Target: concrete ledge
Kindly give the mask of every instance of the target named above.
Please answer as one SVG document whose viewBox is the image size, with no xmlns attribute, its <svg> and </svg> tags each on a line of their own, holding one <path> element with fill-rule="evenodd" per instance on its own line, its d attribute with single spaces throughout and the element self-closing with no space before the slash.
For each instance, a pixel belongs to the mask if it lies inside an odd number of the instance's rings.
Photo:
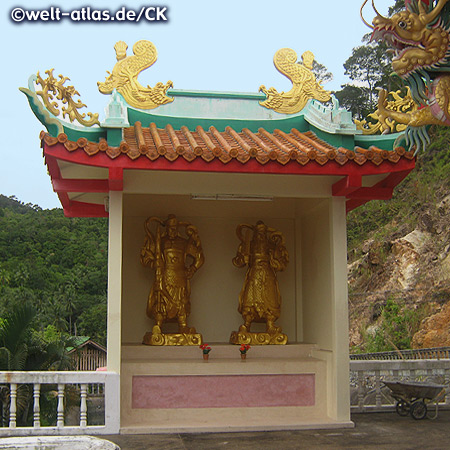
<svg viewBox="0 0 450 450">
<path fill-rule="evenodd" d="M 106 440 L 88 436 L 35 436 L 31 437 L 22 437 L 4 438 L 0 439 L 0 449 L 21 450 L 37 450 L 41 449 L 50 450 L 120 450 L 120 447 L 112 442 Z"/>
<path fill-rule="evenodd" d="M 122 361 L 127 363 L 137 361 L 144 361 L 154 363 L 158 361 L 177 360 L 202 360 L 202 351 L 196 346 L 151 346 L 139 344 L 129 344 L 127 345 L 122 345 Z M 256 345 L 252 346 L 248 353 L 248 358 L 255 359 L 305 359 L 310 358 L 313 351 L 317 349 L 317 344 L 288 344 L 286 345 Z M 227 364 L 230 360 L 240 360 L 239 345 L 225 344 L 222 343 L 218 344 L 210 343 L 211 348 L 210 357 L 211 360 L 226 360 Z"/>
<path fill-rule="evenodd" d="M 346 421 L 340 422 L 329 420 L 311 420 L 310 422 L 279 424 L 273 424 L 233 425 L 224 426 L 216 425 L 210 425 L 204 426 L 200 425 L 186 426 L 178 426 L 175 424 L 168 426 L 146 426 L 124 427 L 120 429 L 120 434 L 125 435 L 160 434 L 169 434 L 188 433 L 186 434 L 203 433 L 246 432 L 286 431 L 300 430 L 341 429 L 355 428 L 354 421 Z"/>
</svg>

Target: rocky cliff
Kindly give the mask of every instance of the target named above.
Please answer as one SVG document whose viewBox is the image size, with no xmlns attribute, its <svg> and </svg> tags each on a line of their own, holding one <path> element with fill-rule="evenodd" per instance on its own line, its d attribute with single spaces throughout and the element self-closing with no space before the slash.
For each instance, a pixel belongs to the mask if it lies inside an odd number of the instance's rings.
<svg viewBox="0 0 450 450">
<path fill-rule="evenodd" d="M 349 294 L 350 344 L 351 351 L 380 351 L 411 347 L 422 348 L 441 346 L 450 346 L 450 142 L 450 130 L 437 130 L 434 135 L 435 141 L 428 154 L 422 155 L 418 162 L 417 168 L 400 188 L 391 201 L 363 207 L 349 215 L 349 257 L 348 272 Z"/>
</svg>

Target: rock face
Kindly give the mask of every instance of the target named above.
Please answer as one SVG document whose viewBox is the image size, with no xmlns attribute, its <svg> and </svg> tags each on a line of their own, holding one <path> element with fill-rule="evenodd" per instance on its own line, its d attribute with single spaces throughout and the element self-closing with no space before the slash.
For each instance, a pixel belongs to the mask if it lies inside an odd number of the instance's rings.
<svg viewBox="0 0 450 450">
<path fill-rule="evenodd" d="M 407 230 L 402 236 L 391 232 L 391 237 L 385 240 L 371 239 L 363 243 L 360 258 L 348 265 L 350 334 L 350 347 L 361 346 L 364 342 L 365 336 L 375 333 L 380 325 L 380 316 L 388 298 L 398 300 L 404 307 L 413 310 L 426 310 L 429 317 L 422 322 L 419 331 L 413 340 L 414 346 L 420 348 L 444 346 L 450 346 L 450 194 L 428 210 L 418 212 L 418 226 L 413 230 Z M 400 229 L 396 224 L 391 224 L 392 229 Z"/>
<path fill-rule="evenodd" d="M 423 320 L 420 330 L 414 335 L 412 343 L 413 348 L 426 348 L 450 346 L 450 302 L 444 305 L 439 313 L 437 313 Z"/>
</svg>

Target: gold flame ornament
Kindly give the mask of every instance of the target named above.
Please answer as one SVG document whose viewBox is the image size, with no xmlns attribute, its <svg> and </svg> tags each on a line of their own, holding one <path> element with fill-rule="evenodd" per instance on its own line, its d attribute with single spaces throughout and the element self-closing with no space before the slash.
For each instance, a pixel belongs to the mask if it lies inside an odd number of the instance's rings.
<svg viewBox="0 0 450 450">
<path fill-rule="evenodd" d="M 98 118 L 99 114 L 90 112 L 86 113 L 81 113 L 77 110 L 87 106 L 80 99 L 74 100 L 73 96 L 79 96 L 78 91 L 72 86 L 64 86 L 65 82 L 71 79 L 60 74 L 58 81 L 53 75 L 54 69 L 46 70 L 47 78 L 43 79 L 38 71 L 35 82 L 43 88 L 35 93 L 42 98 L 46 109 L 55 116 L 59 116 L 60 112 L 60 106 L 58 101 L 62 103 L 61 110 L 63 118 L 68 117 L 72 124 L 76 119 L 83 126 L 90 127 L 96 124 L 100 125 Z M 86 120 L 86 115 L 91 119 Z"/>
<path fill-rule="evenodd" d="M 284 237 L 281 232 L 269 227 L 259 220 L 255 226 L 242 224 L 237 227 L 236 233 L 240 241 L 236 256 L 232 261 L 235 266 L 239 268 L 247 266 L 247 270 L 243 287 L 239 296 L 239 305 L 238 310 L 244 319 L 244 324 L 240 326 L 239 331 L 231 334 L 230 343 L 239 345 L 246 344 L 258 345 L 277 344 L 287 344 L 287 336 L 281 332 L 281 327 L 275 325 L 275 321 L 279 318 L 281 311 L 281 300 L 276 273 L 285 269 L 289 259 Z M 262 322 L 266 324 L 266 331 L 262 333 L 255 333 L 249 332 L 252 322 Z"/>
<path fill-rule="evenodd" d="M 260 86 L 259 91 L 263 92 L 267 98 L 259 104 L 278 113 L 293 114 L 300 112 L 306 105 L 309 99 L 315 99 L 321 102 L 326 102 L 331 99 L 330 92 L 325 90 L 316 79 L 315 75 L 312 71 L 314 59 L 314 54 L 307 50 L 302 56 L 302 63 L 297 62 L 297 55 L 295 51 L 289 48 L 284 48 L 277 51 L 274 56 L 274 64 L 278 71 L 284 75 L 292 82 L 293 86 L 289 92 L 284 92 L 279 93 L 274 87 L 267 89 L 264 85 Z"/>
<path fill-rule="evenodd" d="M 386 115 L 381 115 L 379 109 L 370 114 L 368 114 L 368 118 L 372 119 L 372 122 L 368 122 L 366 119 L 354 121 L 358 129 L 363 131 L 363 134 L 372 135 L 385 132 L 386 129 L 391 133 L 404 131 L 407 127 L 407 125 L 396 122 L 393 118 Z M 418 107 L 412 98 L 411 93 L 409 88 L 407 88 L 407 93 L 403 97 L 401 91 L 392 92 L 388 93 L 392 100 L 386 100 L 385 109 L 393 112 L 410 113 L 417 111 Z"/>
<path fill-rule="evenodd" d="M 167 90 L 173 87 L 173 83 L 169 80 L 166 84 L 159 82 L 153 88 L 149 86 L 144 87 L 139 83 L 138 78 L 139 73 L 148 68 L 156 62 L 157 58 L 157 52 L 156 48 L 152 42 L 144 40 L 140 40 L 133 45 L 133 55 L 127 56 L 127 44 L 121 40 L 115 44 L 116 57 L 117 62 L 112 71 L 106 78 L 104 82 L 97 82 L 99 91 L 104 94 L 111 94 L 115 88 L 124 98 L 129 105 L 135 108 L 147 110 L 172 102 L 175 99 L 166 96 Z"/>
<path fill-rule="evenodd" d="M 144 246 L 141 251 L 141 263 L 154 270 L 154 279 L 147 305 L 147 315 L 155 321 L 152 332 L 146 333 L 142 343 L 149 345 L 202 345 L 202 336 L 196 333 L 195 328 L 187 326 L 187 319 L 191 310 L 190 295 L 190 280 L 196 272 L 204 263 L 204 257 L 197 228 L 187 222 L 180 222 L 175 215 L 169 215 L 166 221 L 156 217 L 149 217 L 144 224 L 146 235 Z M 168 322 L 178 322 L 178 333 L 162 333 L 162 325 Z"/>
</svg>

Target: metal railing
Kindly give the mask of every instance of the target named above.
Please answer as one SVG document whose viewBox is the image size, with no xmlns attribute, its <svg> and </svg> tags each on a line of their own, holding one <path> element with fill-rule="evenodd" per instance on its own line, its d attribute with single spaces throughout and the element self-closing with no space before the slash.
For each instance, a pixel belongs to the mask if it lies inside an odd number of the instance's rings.
<svg viewBox="0 0 450 450">
<path fill-rule="evenodd" d="M 400 350 L 383 352 L 379 352 L 359 354 L 354 354 L 350 355 L 350 360 L 400 360 L 435 359 L 439 360 L 442 359 L 450 359 L 450 347 L 440 347 L 438 348 L 412 349 L 406 350 Z"/>
<path fill-rule="evenodd" d="M 119 432 L 120 416 L 119 389 L 119 375 L 113 372 L 50 372 L 0 372 L 0 385 L 2 389 L 1 401 L 3 408 L 2 421 L 4 426 L 0 428 L 0 436 L 18 435 L 37 435 L 114 434 Z M 88 422 L 88 409 L 89 397 L 99 391 L 104 392 L 104 417 L 101 425 L 93 425 Z M 43 423 L 41 405 L 42 395 L 44 391 L 51 394 L 56 400 L 56 419 L 54 424 Z M 72 403 L 79 395 L 79 402 L 75 409 L 79 411 L 77 424 L 67 424 L 67 406 L 69 402 L 69 396 Z M 20 425 L 18 413 L 23 410 L 33 425 Z M 93 385 L 98 387 L 93 389 Z"/>
<path fill-rule="evenodd" d="M 350 362 L 350 376 L 351 408 L 352 412 L 384 411 L 386 410 L 395 409 L 395 401 L 390 395 L 390 390 L 383 383 L 383 381 L 422 381 L 446 385 L 447 394 L 443 400 L 442 406 L 446 408 L 450 408 L 450 392 L 449 388 L 450 380 L 450 359 L 442 359 L 440 360 L 386 360 L 356 361 L 354 360 Z"/>
</svg>

